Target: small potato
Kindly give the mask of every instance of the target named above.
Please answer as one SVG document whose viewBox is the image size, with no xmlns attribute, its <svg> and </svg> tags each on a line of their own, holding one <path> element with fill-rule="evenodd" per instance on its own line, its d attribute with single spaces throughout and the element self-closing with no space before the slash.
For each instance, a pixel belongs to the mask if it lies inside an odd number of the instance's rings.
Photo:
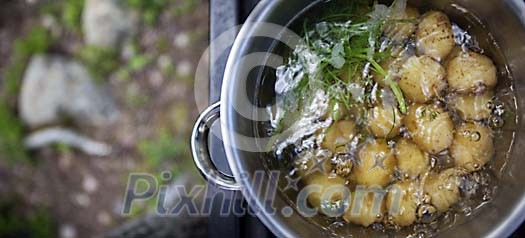
<svg viewBox="0 0 525 238">
<path fill-rule="evenodd" d="M 458 114 L 463 120 L 468 121 L 479 121 L 490 117 L 491 113 L 491 109 L 489 105 L 493 97 L 493 91 L 485 91 L 484 93 L 478 94 L 463 94 L 452 97 L 450 101 L 450 105 Z"/>
<path fill-rule="evenodd" d="M 346 191 L 342 188 L 346 186 L 346 180 L 338 176 L 332 176 L 326 175 L 319 173 L 315 173 L 317 174 L 312 174 L 306 177 L 304 181 L 306 185 L 319 185 L 322 187 L 321 192 L 311 192 L 307 198 L 308 202 L 312 207 L 317 209 L 321 209 L 321 205 L 325 206 L 329 205 L 338 204 L 336 203 L 342 204 L 342 200 L 346 199 L 345 195 Z M 322 196 L 325 191 L 332 186 L 339 186 L 337 188 L 341 188 L 340 191 L 334 193 L 330 200 L 322 200 Z"/>
<path fill-rule="evenodd" d="M 428 56 L 422 56 L 418 57 L 414 56 L 407 60 L 407 61 L 402 67 L 400 72 L 401 76 L 398 83 L 405 96 L 412 101 L 418 103 L 424 103 L 439 95 L 440 92 L 445 89 L 446 85 L 445 77 L 446 73 L 445 69 L 437 62 Z"/>
<path fill-rule="evenodd" d="M 384 187 L 388 185 L 393 176 L 396 163 L 396 159 L 392 150 L 386 143 L 384 140 L 376 140 L 368 142 L 359 152 L 358 155 L 359 161 L 354 165 L 354 169 L 350 177 L 356 182 L 356 185 L 372 186 L 377 185 Z"/>
<path fill-rule="evenodd" d="M 403 138 L 398 141 L 396 146 L 395 153 L 397 161 L 397 166 L 400 172 L 404 173 L 407 177 L 412 178 L 416 178 L 421 174 L 429 170 L 429 159 L 428 155 L 424 152 L 420 150 L 418 146 L 408 139 Z"/>
<path fill-rule="evenodd" d="M 387 197 L 386 204 L 387 211 L 395 224 L 401 226 L 408 226 L 413 224 L 416 220 L 417 206 L 418 208 L 416 195 L 417 193 L 417 184 L 412 180 L 407 181 L 398 182 L 392 186 L 388 193 Z"/>
<path fill-rule="evenodd" d="M 419 55 L 427 55 L 439 61 L 443 59 L 451 52 L 455 45 L 455 41 L 451 23 L 447 15 L 442 12 L 436 11 L 429 11 L 423 15 L 416 32 L 416 47 Z"/>
<path fill-rule="evenodd" d="M 415 143 L 423 150 L 432 154 L 435 154 L 446 149 L 451 145 L 453 140 L 454 124 L 450 117 L 449 113 L 439 106 L 433 105 L 413 104 L 409 109 L 407 114 L 404 119 L 404 123 L 407 127 Z"/>
<path fill-rule="evenodd" d="M 404 13 L 396 14 L 391 17 L 394 21 L 390 24 L 385 27 L 385 35 L 391 39 L 396 42 L 402 42 L 410 37 L 415 31 L 417 27 L 417 20 L 420 15 L 419 11 L 415 8 L 407 7 Z"/>
<path fill-rule="evenodd" d="M 352 192 L 351 200 L 352 199 L 351 205 L 348 209 L 343 216 L 343 219 L 348 222 L 367 227 L 374 223 L 383 221 L 385 210 L 385 201 L 384 196 L 385 195 L 381 196 L 372 192 Z"/>
<path fill-rule="evenodd" d="M 459 171 L 453 168 L 444 171 L 438 174 L 433 173 L 428 175 L 428 176 L 424 182 L 424 192 L 430 196 L 431 202 L 436 208 L 438 212 L 443 212 L 447 211 L 450 207 L 458 201 L 460 197 L 459 186 L 460 183 L 459 178 Z"/>
<path fill-rule="evenodd" d="M 491 59 L 483 55 L 470 51 L 466 52 L 462 52 L 456 57 L 449 62 L 447 69 L 448 76 L 447 78 L 450 88 L 455 91 L 462 93 L 471 93 L 480 91 L 486 88 L 493 88 L 497 83 L 497 69 Z"/>
<path fill-rule="evenodd" d="M 382 138 L 391 138 L 396 136 L 399 134 L 402 123 L 402 118 L 401 114 L 395 105 L 385 108 L 382 104 L 368 110 L 367 114 L 368 124 L 368 129 L 374 136 Z"/>
<path fill-rule="evenodd" d="M 350 143 L 354 139 L 355 135 L 355 129 L 356 125 L 355 122 L 348 120 L 342 120 L 336 122 L 330 126 L 327 131 L 324 139 L 321 145 L 322 147 L 330 150 L 335 153 L 342 149 L 345 149 L 341 147 L 346 147 L 346 144 Z"/>
<path fill-rule="evenodd" d="M 455 165 L 458 167 L 463 168 L 470 172 L 475 171 L 480 169 L 491 159 L 495 152 L 494 147 L 492 130 L 490 128 L 479 123 L 465 123 L 457 129 L 454 137 L 454 141 L 450 149 L 451 156 L 455 159 Z"/>
</svg>

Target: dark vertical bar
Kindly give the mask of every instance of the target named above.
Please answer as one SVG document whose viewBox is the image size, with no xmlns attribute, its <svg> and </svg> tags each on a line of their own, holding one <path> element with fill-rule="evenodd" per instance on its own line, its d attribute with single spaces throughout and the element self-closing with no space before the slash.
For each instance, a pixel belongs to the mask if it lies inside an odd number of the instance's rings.
<svg viewBox="0 0 525 238">
<path fill-rule="evenodd" d="M 215 199 L 206 201 L 212 206 L 208 224 L 209 228 L 209 237 L 216 238 L 222 238 L 226 237 L 230 238 L 247 237 L 259 238 L 274 237 L 269 230 L 255 217 L 247 215 L 240 217 L 231 213 L 227 216 L 221 216 L 222 199 Z M 210 43 L 227 30 L 244 22 L 253 8 L 260 0 L 210 0 Z M 225 68 L 230 49 L 225 52 L 221 52 L 212 46 L 210 49 L 210 60 L 218 56 L 219 60 L 210 63 L 210 93 L 209 97 L 211 103 L 220 100 L 221 87 Z M 230 176 L 231 174 L 224 151 L 223 145 L 219 138 L 212 136 L 209 140 L 211 158 L 217 168 L 222 172 Z M 215 194 L 220 194 L 230 198 L 235 197 L 241 197 L 240 192 L 222 191 L 215 187 L 209 190 L 212 192 L 211 197 Z M 247 205 L 240 199 L 234 199 L 233 203 L 244 207 Z M 220 124 L 213 124 L 211 130 L 220 130 Z M 232 43 L 236 36 L 236 32 L 228 36 Z"/>
<path fill-rule="evenodd" d="M 240 24 L 239 13 L 239 0 L 210 0 L 210 43 L 224 32 L 231 28 Z M 221 56 L 217 62 L 212 62 L 210 66 L 210 102 L 214 102 L 220 100 L 220 90 L 227 60 L 229 54 L 229 50 L 226 52 L 218 52 L 218 49 L 210 48 L 210 59 L 212 59 L 216 56 Z M 230 35 L 232 43 L 236 35 Z"/>
<path fill-rule="evenodd" d="M 233 27 L 239 24 L 239 4 L 238 0 L 210 0 L 210 43 L 218 37 L 224 32 Z M 231 213 L 226 216 L 221 216 L 221 211 L 223 199 L 219 198 L 206 201 L 212 208 L 208 224 L 209 237 L 214 238 L 223 238 L 225 237 L 240 238 L 240 218 Z M 219 56 L 219 60 L 210 63 L 209 87 L 210 96 L 210 103 L 214 103 L 220 99 L 221 88 L 224 71 L 229 52 L 221 52 L 211 44 L 210 53 L 210 60 Z M 223 171 L 228 167 L 226 158 L 224 152 L 222 142 L 218 137 L 211 137 L 209 142 L 210 148 L 211 158 L 218 169 L 226 173 L 232 173 L 229 171 Z M 215 187 L 210 189 L 212 196 L 219 194 L 223 194 L 227 197 L 233 197 L 234 192 L 230 191 L 222 191 Z M 220 130 L 219 124 L 212 126 L 214 130 Z M 229 39 L 233 41 L 236 35 L 232 34 Z"/>
</svg>

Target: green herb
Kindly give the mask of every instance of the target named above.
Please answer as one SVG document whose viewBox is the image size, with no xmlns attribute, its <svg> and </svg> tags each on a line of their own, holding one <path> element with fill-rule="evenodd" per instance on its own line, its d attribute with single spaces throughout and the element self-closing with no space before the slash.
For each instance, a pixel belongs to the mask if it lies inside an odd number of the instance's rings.
<svg viewBox="0 0 525 238">
<path fill-rule="evenodd" d="M 367 67 L 383 76 L 396 97 L 401 112 L 406 114 L 407 106 L 403 93 L 398 85 L 378 63 L 390 56 L 390 49 L 381 46 L 384 41 L 383 30 L 385 26 L 395 20 L 388 19 L 388 14 L 382 12 L 365 15 L 372 10 L 368 1 L 352 1 L 348 12 L 329 15 L 322 19 L 345 19 L 345 22 L 322 22 L 312 25 L 305 21 L 303 25 L 305 50 L 301 52 L 295 52 L 290 61 L 293 64 L 308 60 L 300 59 L 305 52 L 311 52 L 318 56 L 320 61 L 317 71 L 320 75 L 306 75 L 290 96 L 302 95 L 314 92 L 318 89 L 322 89 L 329 94 L 331 100 L 349 108 L 357 104 L 363 104 L 364 98 L 370 98 L 370 94 L 374 84 L 369 75 L 361 74 Z M 349 89 L 356 83 L 365 89 L 364 95 L 352 95 Z M 344 60 L 344 66 L 340 67 L 341 60 Z M 303 68 L 313 67 L 305 64 Z M 307 30 L 313 28 L 317 30 Z"/>
<path fill-rule="evenodd" d="M 431 121 L 435 120 L 438 116 L 439 116 L 440 112 L 432 109 L 426 106 L 425 106 L 421 108 L 419 114 L 419 118 L 427 118 Z"/>
</svg>

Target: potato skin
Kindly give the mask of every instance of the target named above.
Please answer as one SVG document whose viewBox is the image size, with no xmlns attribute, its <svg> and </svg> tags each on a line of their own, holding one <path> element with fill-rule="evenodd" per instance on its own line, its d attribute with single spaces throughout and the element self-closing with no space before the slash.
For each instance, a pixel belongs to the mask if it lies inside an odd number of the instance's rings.
<svg viewBox="0 0 525 238">
<path fill-rule="evenodd" d="M 491 59 L 486 56 L 470 51 L 462 52 L 450 61 L 447 68 L 448 77 L 446 78 L 451 89 L 457 92 L 464 93 L 472 93 L 481 91 L 486 88 L 491 89 L 497 84 L 497 69 Z"/>
<path fill-rule="evenodd" d="M 464 121 L 478 121 L 489 118 L 491 114 L 491 108 L 489 108 L 489 104 L 493 97 L 493 92 L 488 90 L 480 94 L 462 94 L 451 97 L 450 101 L 450 105 Z"/>
<path fill-rule="evenodd" d="M 413 56 L 407 60 L 407 61 L 402 67 L 400 72 L 401 76 L 398 83 L 405 96 L 413 102 L 420 103 L 424 103 L 439 95 L 439 93 L 446 88 L 446 83 L 445 79 L 446 73 L 445 69 L 437 62 L 428 56 Z"/>
<path fill-rule="evenodd" d="M 378 105 L 373 108 L 369 109 L 367 113 L 368 124 L 368 128 L 371 133 L 375 136 L 381 138 L 391 138 L 396 136 L 399 134 L 402 123 L 402 116 L 397 107 L 394 105 L 386 108 L 382 105 Z"/>
<path fill-rule="evenodd" d="M 319 173 L 315 173 L 307 176 L 304 180 L 306 185 L 320 185 L 322 188 L 321 192 L 314 192 L 310 193 L 307 199 L 311 206 L 317 209 L 321 208 L 322 199 L 322 195 L 326 190 L 332 186 L 337 185 L 341 185 L 345 186 L 346 180 L 338 176 L 330 176 L 323 174 Z M 335 193 L 332 197 L 330 201 L 324 201 L 327 202 L 332 203 L 340 201 L 347 198 L 343 197 L 344 191 Z"/>
<path fill-rule="evenodd" d="M 382 200 L 378 200 L 375 202 L 379 202 L 379 211 L 374 211 L 374 193 L 370 192 L 366 194 L 363 194 L 363 197 L 356 196 L 357 192 L 352 192 L 351 200 L 351 205 L 348 209 L 343 216 L 343 219 L 348 222 L 367 227 L 376 222 L 380 222 L 383 220 L 386 206 L 384 197 L 380 198 Z M 358 211 L 353 211 L 356 205 L 359 205 L 361 209 Z"/>
<path fill-rule="evenodd" d="M 454 125 L 448 112 L 444 111 L 444 109 L 436 105 L 431 105 L 415 104 L 410 107 L 406 116 L 404 122 L 411 135 L 414 142 L 423 150 L 429 153 L 434 154 L 438 153 L 448 148 L 452 143 L 453 139 Z"/>
<path fill-rule="evenodd" d="M 429 170 L 429 158 L 427 154 L 423 151 L 414 143 L 408 139 L 403 138 L 398 141 L 395 149 L 395 153 L 397 162 L 397 167 L 399 171 L 405 174 L 410 178 L 415 178 Z"/>
<path fill-rule="evenodd" d="M 450 154 L 455 160 L 455 166 L 465 169 L 470 172 L 479 170 L 491 159 L 495 152 L 493 140 L 493 134 L 490 128 L 479 123 L 466 123 L 457 128 L 454 138 L 454 141 L 450 149 Z"/>
<path fill-rule="evenodd" d="M 396 161 L 393 151 L 389 147 L 384 140 L 377 139 L 369 142 L 358 152 L 359 162 L 355 164 L 351 177 L 355 181 L 357 185 L 371 186 L 378 185 L 385 188 L 393 178 Z"/>
<path fill-rule="evenodd" d="M 447 15 L 439 11 L 429 11 L 422 16 L 416 32 L 416 46 L 419 55 L 427 55 L 439 61 L 443 59 L 451 52 L 455 45 L 455 41 L 451 23 Z"/>
<path fill-rule="evenodd" d="M 460 199 L 459 184 L 459 171 L 454 168 L 450 168 L 438 174 L 434 173 L 428 175 L 428 176 L 424 181 L 424 192 L 430 196 L 432 205 L 434 205 L 439 212 L 445 212 L 454 204 Z"/>
<path fill-rule="evenodd" d="M 409 20 L 414 20 L 413 22 L 411 21 L 399 22 L 395 22 L 385 27 L 385 35 L 390 38 L 396 42 L 401 42 L 407 39 L 415 32 L 417 28 L 417 24 L 416 20 L 421 16 L 419 12 L 416 8 L 410 7 L 406 7 L 404 14 L 399 14 L 392 16 L 393 19 L 398 20 L 402 19 Z"/>
<path fill-rule="evenodd" d="M 348 120 L 342 120 L 336 122 L 329 127 L 327 131 L 324 139 L 321 145 L 322 147 L 330 150 L 335 153 L 340 147 L 344 146 L 352 141 L 355 136 L 355 129 L 356 125 L 354 121 Z"/>
<path fill-rule="evenodd" d="M 387 195 L 386 205 L 387 211 L 392 220 L 396 225 L 403 226 L 409 226 L 413 224 L 416 220 L 417 206 L 417 200 L 416 196 L 417 188 L 415 181 L 411 180 L 407 180 L 409 181 L 404 181 L 393 184 L 389 191 Z"/>
</svg>

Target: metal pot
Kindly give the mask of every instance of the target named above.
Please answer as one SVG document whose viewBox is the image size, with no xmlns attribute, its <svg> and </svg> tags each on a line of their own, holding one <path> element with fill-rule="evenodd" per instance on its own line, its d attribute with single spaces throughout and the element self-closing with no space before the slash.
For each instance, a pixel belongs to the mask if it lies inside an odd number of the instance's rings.
<svg viewBox="0 0 525 238">
<path fill-rule="evenodd" d="M 240 115 L 236 107 L 246 105 L 238 102 L 247 99 L 238 97 L 239 92 L 246 92 L 249 101 L 264 105 L 271 102 L 273 95 L 274 82 L 265 79 L 265 68 L 257 67 L 250 71 L 250 80 L 246 83 L 240 81 L 246 79 L 246 66 L 240 59 L 253 52 L 273 52 L 279 47 L 275 40 L 252 38 L 261 35 L 259 28 L 247 23 L 241 30 L 230 54 L 223 83 L 221 100 L 204 111 L 199 118 L 194 128 L 191 142 L 194 159 L 198 168 L 209 181 L 225 189 L 241 191 L 250 205 L 260 209 L 258 216 L 263 223 L 279 237 L 317 237 L 329 235 L 320 218 L 306 218 L 295 212 L 286 216 L 281 211 L 293 206 L 290 202 L 295 195 L 278 191 L 273 200 L 274 214 L 263 209 L 268 201 L 259 190 L 260 187 L 283 187 L 281 178 L 277 184 L 267 172 L 262 178 L 260 186 L 253 186 L 253 175 L 257 171 L 268 171 L 272 166 L 268 153 L 248 151 L 243 148 L 260 148 L 264 143 L 259 140 L 261 134 L 258 130 L 263 122 L 246 118 L 246 115 Z M 487 0 L 483 1 L 465 0 L 446 0 L 432 1 L 416 0 L 410 2 L 416 6 L 425 4 L 429 7 L 442 10 L 453 16 L 456 4 L 472 12 L 482 21 L 501 48 L 503 58 L 514 76 L 512 84 L 517 97 L 517 123 L 513 149 L 510 153 L 510 164 L 499 179 L 498 193 L 492 201 L 471 218 L 438 233 L 439 237 L 508 237 L 525 219 L 525 161 L 523 157 L 525 150 L 525 126 L 521 120 L 525 115 L 525 7 L 523 0 Z M 254 9 L 247 22 L 266 22 L 286 26 L 303 17 L 303 13 L 321 1 L 287 0 L 276 0 L 274 1 L 263 1 Z M 230 177 L 217 171 L 210 159 L 206 146 L 210 123 L 220 118 L 222 129 L 222 136 L 228 161 L 234 177 Z M 374 236 L 375 232 L 354 226 L 352 229 L 340 230 L 337 235 Z M 243 108 L 249 113 L 256 114 L 257 108 Z M 275 36 L 282 40 L 283 36 Z"/>
</svg>

